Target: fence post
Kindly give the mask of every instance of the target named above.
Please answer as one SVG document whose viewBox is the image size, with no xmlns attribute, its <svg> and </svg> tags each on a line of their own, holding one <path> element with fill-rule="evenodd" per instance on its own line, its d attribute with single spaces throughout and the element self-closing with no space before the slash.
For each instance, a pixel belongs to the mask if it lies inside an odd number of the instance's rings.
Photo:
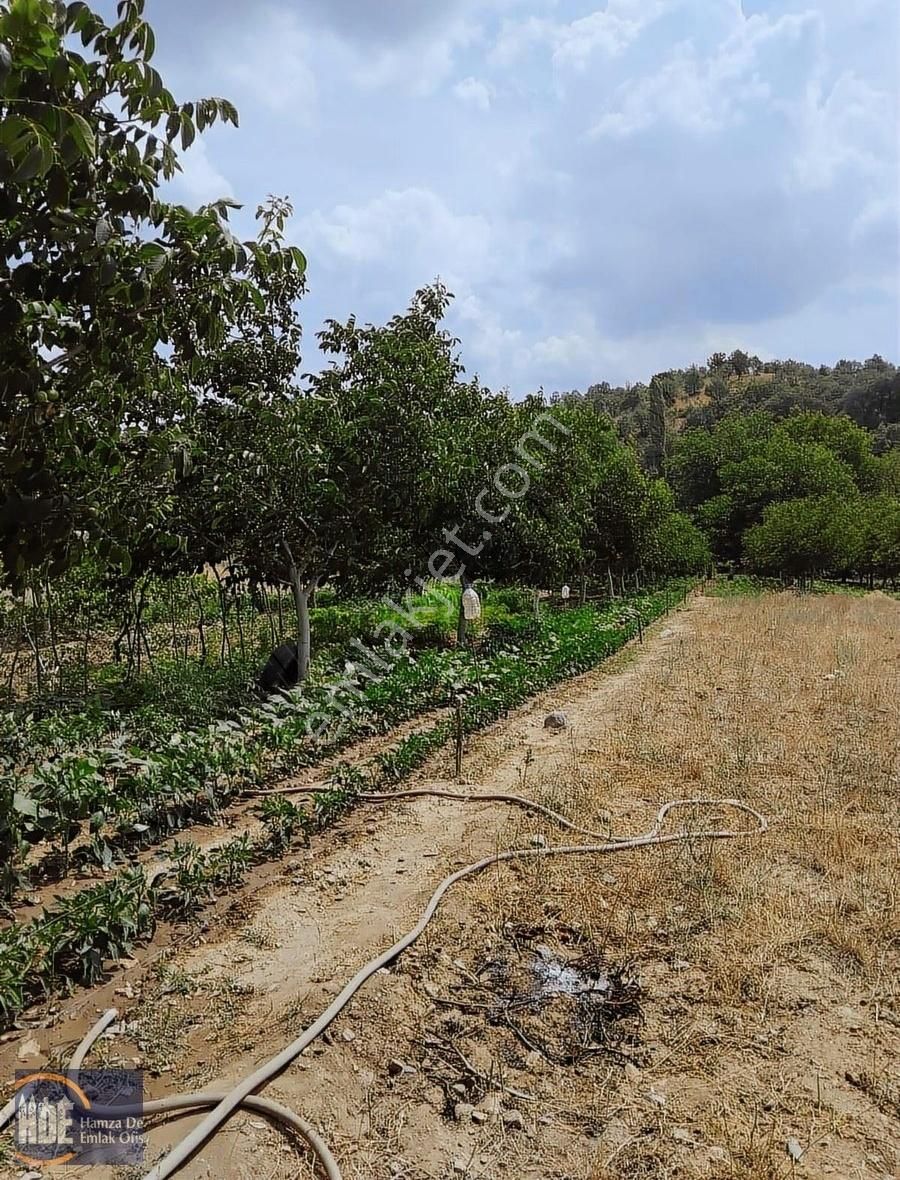
<svg viewBox="0 0 900 1180">
<path fill-rule="evenodd" d="M 457 781 L 461 780 L 462 774 L 463 738 L 463 725 L 462 700 L 458 697 L 455 702 L 455 769 Z"/>
</svg>

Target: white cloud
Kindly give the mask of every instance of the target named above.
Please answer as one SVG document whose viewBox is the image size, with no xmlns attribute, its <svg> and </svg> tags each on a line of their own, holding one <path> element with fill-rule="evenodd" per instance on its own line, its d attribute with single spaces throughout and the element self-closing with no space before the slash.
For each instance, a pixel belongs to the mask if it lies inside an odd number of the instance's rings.
<svg viewBox="0 0 900 1180">
<path fill-rule="evenodd" d="M 171 182 L 176 194 L 183 195 L 187 202 L 192 205 L 204 204 L 223 197 L 234 198 L 234 191 L 230 182 L 215 166 L 210 159 L 206 142 L 201 138 L 197 138 L 189 150 L 180 155 L 181 171 Z"/>
<path fill-rule="evenodd" d="M 522 329 L 507 325 L 498 309 L 473 292 L 458 288 L 452 314 L 455 321 L 459 322 L 465 334 L 467 354 L 476 359 L 478 363 L 467 366 L 473 371 L 477 371 L 493 385 L 499 386 L 521 375 L 509 366 L 510 358 L 520 356 L 528 345 Z"/>
<path fill-rule="evenodd" d="M 236 45 L 228 45 L 226 75 L 247 96 L 279 114 L 289 114 L 294 123 L 310 124 L 316 112 L 317 88 L 315 73 L 311 63 L 313 55 L 313 42 L 294 14 L 285 9 L 268 6 L 255 11 L 253 30 Z"/>
<path fill-rule="evenodd" d="M 737 120 L 747 120 L 754 104 L 785 106 L 782 99 L 776 100 L 779 69 L 785 49 L 791 54 L 805 37 L 816 43 L 821 29 L 816 13 L 790 14 L 771 22 L 761 15 L 746 19 L 736 13 L 732 30 L 705 54 L 692 40 L 675 45 L 669 59 L 654 71 L 620 85 L 609 108 L 592 124 L 591 135 L 623 138 L 662 121 L 692 132 L 716 131 Z"/>
<path fill-rule="evenodd" d="M 867 82 L 849 73 L 843 73 L 827 91 L 820 80 L 814 79 L 807 88 L 803 102 L 794 116 L 800 147 L 793 165 L 792 177 L 799 188 L 820 189 L 828 187 L 842 170 L 853 169 L 862 181 L 879 174 L 896 161 L 897 128 L 895 103 L 890 94 L 875 89 Z"/>
<path fill-rule="evenodd" d="M 651 25 L 676 4 L 678 0 L 608 0 L 606 8 L 564 25 L 557 25 L 554 31 L 555 48 L 553 54 L 553 63 L 558 67 L 572 67 L 579 70 L 585 69 L 596 53 L 610 58 L 622 54 Z"/>
<path fill-rule="evenodd" d="M 485 112 L 489 110 L 494 92 L 494 88 L 487 83 L 470 76 L 457 83 L 454 87 L 454 93 L 461 101 L 474 104 L 477 108 Z"/>
<path fill-rule="evenodd" d="M 551 54 L 553 65 L 562 70 L 583 71 L 596 55 L 610 58 L 619 56 L 665 13 L 678 5 L 681 0 L 608 0 L 606 7 L 571 21 L 557 21 L 533 15 L 504 21 L 490 53 L 491 64 L 507 67 L 518 62 L 535 47 L 543 47 Z"/>
<path fill-rule="evenodd" d="M 374 264 L 387 263 L 405 269 L 416 268 L 423 282 L 430 281 L 437 273 L 476 275 L 484 268 L 491 250 L 492 238 L 489 222 L 482 214 L 457 214 L 432 190 L 421 188 L 409 188 L 402 190 L 390 190 L 362 205 L 339 205 L 327 212 L 317 211 L 299 220 L 296 237 L 312 255 L 327 256 L 331 263 Z"/>
<path fill-rule="evenodd" d="M 299 211 L 291 235 L 310 257 L 310 294 L 303 307 L 309 336 L 326 315 L 383 321 L 406 305 L 413 290 L 440 274 L 457 295 L 450 318 L 468 369 L 518 392 L 641 376 L 731 346 L 827 359 L 832 350 L 895 353 L 897 292 L 884 278 L 897 264 L 896 38 L 899 11 L 890 0 L 503 0 L 396 1 L 386 27 L 366 0 L 312 0 L 305 6 L 262 0 L 259 8 L 225 0 L 232 26 L 217 25 L 203 55 L 182 46 L 181 87 L 234 96 L 247 130 L 211 138 L 214 163 L 200 147 L 186 154 L 181 187 L 203 201 L 230 189 L 221 168 L 249 209 L 268 191 L 292 193 Z M 159 5 L 173 42 L 182 45 L 175 6 Z M 884 339 L 892 309 L 894 334 Z M 217 72 L 203 77 L 203 60 Z"/>
<path fill-rule="evenodd" d="M 355 83 L 364 89 L 399 87 L 419 97 L 427 96 L 436 92 L 454 71 L 458 55 L 478 41 L 482 34 L 481 25 L 462 15 L 448 23 L 427 40 L 397 43 L 375 48 L 371 46 L 354 51 L 349 63 L 350 75 Z"/>
<path fill-rule="evenodd" d="M 497 37 L 488 54 L 488 63 L 495 67 L 506 68 L 516 64 L 534 47 L 552 44 L 558 28 L 557 24 L 550 20 L 532 15 L 520 20 L 505 20 Z"/>
</svg>

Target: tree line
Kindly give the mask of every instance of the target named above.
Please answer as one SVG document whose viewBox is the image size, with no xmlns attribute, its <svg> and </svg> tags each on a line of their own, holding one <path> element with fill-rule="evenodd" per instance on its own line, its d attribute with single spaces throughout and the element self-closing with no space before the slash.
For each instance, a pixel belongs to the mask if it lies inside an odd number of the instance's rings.
<svg viewBox="0 0 900 1180">
<path fill-rule="evenodd" d="M 309 661 L 309 599 L 326 580 L 342 593 L 374 593 L 439 577 L 494 578 L 537 586 L 694 572 L 707 568 L 712 556 L 785 572 L 798 567 L 797 536 L 810 534 L 803 562 L 816 571 L 896 576 L 897 454 L 878 432 L 894 412 L 889 406 L 873 431 L 834 415 L 724 414 L 681 432 L 671 422 L 671 409 L 691 382 L 708 405 L 717 405 L 715 380 L 749 382 L 773 375 L 755 358 L 712 358 L 704 374 L 662 374 L 650 384 L 644 434 L 629 430 L 605 392 L 514 401 L 465 376 L 458 345 L 444 324 L 451 294 L 438 282 L 417 291 L 407 309 L 382 325 L 329 321 L 317 335 L 327 362 L 319 373 L 302 374 L 300 309 L 306 285 L 306 257 L 286 237 L 290 203 L 272 197 L 258 207 L 256 236 L 241 241 L 230 227 L 232 200 L 215 201 L 193 211 L 166 198 L 164 187 L 198 132 L 219 121 L 238 125 L 238 111 L 223 97 L 177 103 L 151 63 L 156 43 L 141 0 L 121 0 L 111 25 L 81 1 L 11 0 L 0 12 L 0 312 L 7 327 L 0 342 L 0 561 L 3 583 L 17 595 L 89 560 L 133 598 L 139 579 L 225 563 L 246 582 L 289 585 L 296 609 L 301 672 Z M 831 516 L 829 505 L 843 506 L 847 536 Z M 881 361 L 877 382 L 897 375 Z"/>
</svg>

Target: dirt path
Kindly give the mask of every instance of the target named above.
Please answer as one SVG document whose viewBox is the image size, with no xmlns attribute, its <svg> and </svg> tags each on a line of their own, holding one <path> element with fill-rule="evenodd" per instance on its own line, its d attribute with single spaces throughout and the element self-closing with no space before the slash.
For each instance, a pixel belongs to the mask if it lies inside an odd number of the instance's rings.
<svg viewBox="0 0 900 1180">
<path fill-rule="evenodd" d="M 293 858 L 294 879 L 261 897 L 248 920 L 215 943 L 178 958 L 177 968 L 199 984 L 192 1020 L 207 1006 L 209 995 L 235 997 L 222 1011 L 193 1022 L 174 1061 L 173 1087 L 236 1081 L 313 1019 L 358 968 L 412 924 L 439 880 L 449 871 L 494 849 L 510 810 L 493 804 L 480 807 L 426 799 L 357 814 L 346 839 L 324 853 L 320 844 L 310 854 Z M 692 627 L 692 616 L 708 606 L 697 598 L 689 609 L 655 626 L 637 661 L 634 648 L 606 667 L 543 694 L 471 743 L 463 769 L 472 790 L 522 791 L 533 778 L 547 778 L 571 763 L 573 745 L 610 723 L 625 694 L 661 662 L 665 662 Z M 337 1144 L 363 1153 L 347 1170 L 348 1177 L 376 1175 L 363 1142 L 367 1093 L 385 1081 L 391 1059 L 406 1046 L 407 1033 L 415 1037 L 416 1001 L 404 1002 L 404 1035 L 395 1041 L 390 1029 L 366 1029 L 363 1017 L 372 999 L 411 969 L 417 952 L 373 984 L 335 1028 L 332 1045 L 313 1046 L 310 1060 L 280 1079 L 271 1091 L 321 1121 Z M 274 1174 L 292 1175 L 293 1157 L 282 1153 L 280 1140 L 243 1115 L 185 1171 L 185 1177 L 258 1176 L 261 1150 L 274 1153 L 265 1166 Z M 450 785 L 446 757 L 429 766 L 414 782 Z M 546 713 L 563 704 L 570 728 L 561 734 L 544 728 Z M 171 1127 L 151 1136 L 153 1148 L 172 1141 Z M 602 826 L 603 815 L 581 816 L 579 822 Z M 182 1067 L 200 1058 L 203 1066 L 185 1075 Z"/>
<path fill-rule="evenodd" d="M 119 1005 L 133 1025 L 131 1034 L 100 1044 L 91 1062 L 139 1062 L 158 1079 L 147 1086 L 153 1096 L 236 1081 L 310 1022 L 356 969 L 411 925 L 438 881 L 451 869 L 493 849 L 510 809 L 420 799 L 411 803 L 359 810 L 309 851 L 289 856 L 282 880 L 245 899 L 229 926 L 212 931 L 203 946 L 171 955 L 157 979 L 139 980 L 104 989 L 70 1027 L 39 1035 L 44 1056 L 54 1059 L 107 1002 Z M 689 607 L 652 627 L 643 648 L 629 647 L 603 667 L 542 695 L 469 742 L 463 770 L 471 789 L 529 790 L 529 780 L 568 763 L 573 742 L 609 723 L 617 703 L 655 664 L 666 661 L 708 601 L 695 598 Z M 364 1016 L 370 1001 L 409 969 L 418 947 L 407 962 L 372 982 L 329 1038 L 270 1089 L 324 1126 L 342 1156 L 353 1142 L 345 1176 L 375 1176 L 363 1141 L 367 1093 L 386 1077 L 394 1043 L 391 1030 L 365 1031 Z M 239 1115 L 182 1174 L 186 1177 L 296 1176 L 296 1151 L 258 1119 Z M 449 754 L 441 754 L 410 783 L 450 785 Z M 150 1133 L 151 1157 L 191 1125 L 186 1117 Z M 542 727 L 548 710 L 564 706 L 570 729 L 558 733 Z M 397 1052 L 416 1031 L 412 1008 L 404 1035 L 396 1041 Z M 581 814 L 580 823 L 603 820 Z"/>
</svg>

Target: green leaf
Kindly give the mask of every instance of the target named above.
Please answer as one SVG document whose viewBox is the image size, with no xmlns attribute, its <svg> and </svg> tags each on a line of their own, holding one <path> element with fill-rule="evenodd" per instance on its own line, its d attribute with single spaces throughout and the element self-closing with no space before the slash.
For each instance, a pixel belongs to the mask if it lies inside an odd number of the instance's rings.
<svg viewBox="0 0 900 1180">
<path fill-rule="evenodd" d="M 42 170 L 45 158 L 45 152 L 44 145 L 40 142 L 36 142 L 18 166 L 13 174 L 12 181 L 19 182 L 30 180 L 37 176 Z"/>
<path fill-rule="evenodd" d="M 194 140 L 196 132 L 192 118 L 184 111 L 181 116 L 181 144 L 182 150 L 186 150 Z"/>
<path fill-rule="evenodd" d="M 296 267 L 300 274 L 305 274 L 307 267 L 307 260 L 305 255 L 298 247 L 291 247 L 290 252 Z"/>
<path fill-rule="evenodd" d="M 79 114 L 73 112 L 70 133 L 82 154 L 87 157 L 93 159 L 96 153 L 96 141 L 92 130 L 86 119 Z"/>
<path fill-rule="evenodd" d="M 95 228 L 95 242 L 99 245 L 104 245 L 109 241 L 112 236 L 113 230 L 111 225 L 106 218 L 100 218 L 97 222 Z"/>
<path fill-rule="evenodd" d="M 14 792 L 12 800 L 13 809 L 18 813 L 22 815 L 27 815 L 33 818 L 38 818 L 40 809 L 38 803 L 30 797 L 18 792 Z"/>
<path fill-rule="evenodd" d="M 158 243 L 147 243 L 141 247 L 139 254 L 147 272 L 151 275 L 156 275 L 164 268 L 169 258 L 169 250 L 165 247 Z"/>
<path fill-rule="evenodd" d="M 80 31 L 85 18 L 90 16 L 90 10 L 85 0 L 74 0 L 67 6 L 65 21 L 67 30 L 76 32 Z"/>
</svg>

